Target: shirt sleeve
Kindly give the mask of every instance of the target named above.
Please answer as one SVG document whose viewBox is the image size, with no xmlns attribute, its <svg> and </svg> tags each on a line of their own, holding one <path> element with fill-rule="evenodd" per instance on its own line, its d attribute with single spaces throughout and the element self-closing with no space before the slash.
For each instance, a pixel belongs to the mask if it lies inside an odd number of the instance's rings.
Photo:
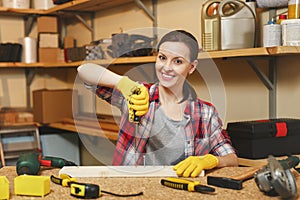
<svg viewBox="0 0 300 200">
<path fill-rule="evenodd" d="M 217 110 L 216 111 L 215 107 L 211 106 L 211 113 L 210 122 L 208 127 L 209 129 L 208 131 L 210 134 L 211 153 L 218 156 L 223 156 L 232 153 L 236 153 L 236 152 L 232 145 L 229 137 L 227 133 L 222 127 L 223 125 L 221 119 L 219 118 Z"/>
<path fill-rule="evenodd" d="M 97 86 L 96 91 L 95 89 L 95 94 L 100 98 L 104 100 L 112 105 L 117 107 L 122 110 L 125 105 L 126 107 L 125 100 L 125 99 L 121 93 L 121 92 L 115 89 L 115 91 L 113 88 L 101 86 Z"/>
</svg>

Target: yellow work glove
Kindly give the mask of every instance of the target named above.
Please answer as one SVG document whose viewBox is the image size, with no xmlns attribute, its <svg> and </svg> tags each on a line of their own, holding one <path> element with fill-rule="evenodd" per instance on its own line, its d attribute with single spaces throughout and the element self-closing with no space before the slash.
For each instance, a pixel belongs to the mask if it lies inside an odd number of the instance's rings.
<svg viewBox="0 0 300 200">
<path fill-rule="evenodd" d="M 176 171 L 176 172 L 178 176 L 189 177 L 194 177 L 198 176 L 201 172 L 203 170 L 207 170 L 212 169 L 218 165 L 219 161 L 217 157 L 211 154 L 208 154 L 204 156 L 191 156 L 180 162 L 172 168 Z"/>
<path fill-rule="evenodd" d="M 135 82 L 130 79 L 126 76 L 123 76 L 117 85 L 117 89 L 122 93 L 127 102 L 129 111 L 129 121 L 133 122 L 137 122 L 135 117 L 138 116 L 138 117 L 143 115 L 147 113 L 148 112 L 149 100 L 149 96 L 147 88 L 143 85 Z"/>
</svg>

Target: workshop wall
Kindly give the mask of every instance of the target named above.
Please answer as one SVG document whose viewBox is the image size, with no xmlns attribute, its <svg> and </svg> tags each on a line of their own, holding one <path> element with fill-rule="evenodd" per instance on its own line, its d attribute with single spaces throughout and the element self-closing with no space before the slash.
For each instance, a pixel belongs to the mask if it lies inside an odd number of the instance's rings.
<svg viewBox="0 0 300 200">
<path fill-rule="evenodd" d="M 188 79 L 192 84 L 201 98 L 208 101 L 212 101 L 216 105 L 225 124 L 229 121 L 246 120 L 253 119 L 268 118 L 268 91 L 247 63 L 243 59 L 227 60 L 218 59 L 214 61 L 218 71 L 224 84 L 226 96 L 222 103 L 218 103 L 219 99 L 211 100 L 211 93 L 214 91 L 208 91 L 206 83 L 198 72 L 194 74 Z M 183 0 L 171 1 L 163 0 L 158 2 L 158 27 L 162 29 L 184 29 L 192 32 L 201 44 L 201 6 L 204 1 L 194 0 Z M 95 21 L 95 39 L 106 38 L 111 37 L 112 33 L 128 32 L 134 31 L 134 29 L 151 27 L 152 23 L 145 13 L 133 4 L 128 5 L 97 13 Z M 87 30 L 85 35 L 79 33 L 78 28 L 83 26 L 77 23 L 68 27 L 68 33 L 76 38 L 78 42 L 84 44 L 90 40 L 90 35 Z M 111 107 L 100 100 L 97 100 L 98 104 L 99 112 L 110 113 Z M 119 72 L 124 73 L 128 70 L 120 66 Z M 151 3 L 146 2 L 146 6 L 151 10 Z M 209 87 L 218 87 L 221 85 Z"/>
<path fill-rule="evenodd" d="M 220 102 L 216 105 L 223 119 L 225 124 L 230 121 L 235 121 L 268 118 L 268 91 L 247 63 L 242 59 L 218 59 L 214 60 L 223 82 L 226 96 L 224 100 L 226 106 L 225 110 Z M 204 0 L 160 0 L 158 3 L 158 27 L 168 29 L 184 29 L 193 33 L 201 44 L 201 6 Z M 278 99 L 277 103 L 278 113 L 278 117 L 291 117 L 300 118 L 300 108 L 296 103 L 300 96 L 300 71 L 298 70 L 299 56 L 286 56 L 277 58 L 278 68 Z M 152 26 L 152 21 L 147 17 L 145 13 L 134 4 L 127 5 L 96 13 L 95 26 L 95 39 L 106 38 L 110 37 L 114 33 L 120 33 L 122 29 L 125 32 L 140 28 Z M 0 69 L 0 107 L 12 106 L 17 107 L 22 107 L 26 106 L 25 94 L 25 77 L 23 69 Z M 31 86 L 31 90 L 44 88 L 51 89 L 59 89 L 72 88 L 74 79 L 76 75 L 76 69 L 39 69 Z M 0 23 L 0 38 L 1 42 L 17 41 L 19 38 L 24 36 L 23 22 L 18 18 L 1 16 Z M 91 34 L 84 26 L 75 19 L 70 22 L 70 19 L 66 21 L 67 26 L 67 35 L 72 36 L 76 38 L 78 46 L 88 44 L 91 40 Z M 221 99 L 211 99 L 211 94 L 201 74 L 197 73 L 188 78 L 201 98 L 214 103 Z M 111 108 L 106 106 L 101 100 L 97 100 L 97 107 L 99 112 L 109 113 Z M 128 68 L 121 67 L 115 70 L 121 73 L 127 72 Z M 259 66 L 267 73 L 266 63 L 264 63 Z M 151 2 L 146 1 L 145 5 L 151 9 Z M 36 35 L 35 26 L 31 34 Z"/>
</svg>

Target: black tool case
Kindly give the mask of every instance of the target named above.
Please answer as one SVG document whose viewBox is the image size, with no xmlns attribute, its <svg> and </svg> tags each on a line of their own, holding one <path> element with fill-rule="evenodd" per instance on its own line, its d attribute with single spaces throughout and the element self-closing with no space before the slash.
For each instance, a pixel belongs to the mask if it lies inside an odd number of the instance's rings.
<svg viewBox="0 0 300 200">
<path fill-rule="evenodd" d="M 228 134 L 231 138 L 232 144 L 237 150 L 238 157 L 255 159 L 266 158 L 270 155 L 276 156 L 280 156 L 296 154 L 300 154 L 300 119 L 290 119 L 283 118 L 279 119 L 273 119 L 252 121 L 234 122 L 227 124 L 227 130 Z"/>
</svg>

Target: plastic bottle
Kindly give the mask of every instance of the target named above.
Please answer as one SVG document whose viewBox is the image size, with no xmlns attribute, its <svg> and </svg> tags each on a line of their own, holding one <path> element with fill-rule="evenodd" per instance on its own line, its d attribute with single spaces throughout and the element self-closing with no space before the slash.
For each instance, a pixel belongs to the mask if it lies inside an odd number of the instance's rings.
<svg viewBox="0 0 300 200">
<path fill-rule="evenodd" d="M 209 0 L 204 3 L 202 7 L 201 26 L 202 45 L 204 50 L 206 51 L 210 51 L 219 50 L 219 31 L 220 33 L 219 26 L 219 17 L 218 8 L 221 0 Z"/>
<path fill-rule="evenodd" d="M 288 3 L 288 19 L 296 19 L 300 18 L 300 0 L 289 0 Z"/>
<path fill-rule="evenodd" d="M 256 43 L 255 37 L 256 23 L 255 10 L 253 10 L 255 6 L 254 2 L 247 1 L 246 3 L 240 0 L 222 0 L 219 6 L 218 11 L 220 15 L 220 27 L 221 39 L 220 44 L 221 50 L 233 49 L 250 48 L 255 47 Z"/>
<path fill-rule="evenodd" d="M 270 20 L 267 25 L 264 25 L 263 30 L 263 46 L 266 47 L 281 46 L 282 42 L 281 37 L 282 30 L 281 29 L 281 25 L 277 24 L 276 24 L 274 20 Z"/>
</svg>

